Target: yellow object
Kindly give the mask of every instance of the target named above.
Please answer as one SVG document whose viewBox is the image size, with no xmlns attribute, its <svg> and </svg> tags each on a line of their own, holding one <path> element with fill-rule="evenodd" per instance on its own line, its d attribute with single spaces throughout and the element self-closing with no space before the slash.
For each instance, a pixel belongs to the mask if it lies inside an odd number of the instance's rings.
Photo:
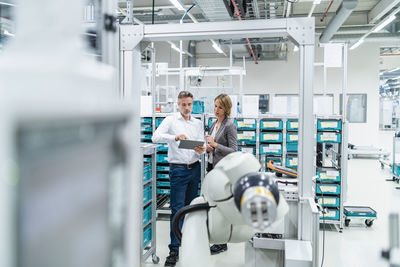
<svg viewBox="0 0 400 267">
<path fill-rule="evenodd" d="M 321 122 L 321 128 L 337 128 L 338 124 L 337 122 Z"/>
</svg>

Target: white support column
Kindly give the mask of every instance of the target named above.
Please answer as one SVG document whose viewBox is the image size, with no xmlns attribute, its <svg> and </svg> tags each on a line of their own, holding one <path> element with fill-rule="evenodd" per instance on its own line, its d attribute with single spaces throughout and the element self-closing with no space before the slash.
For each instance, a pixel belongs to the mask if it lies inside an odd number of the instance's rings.
<svg viewBox="0 0 400 267">
<path fill-rule="evenodd" d="M 314 64 L 314 45 L 299 45 L 300 59 L 300 90 L 299 94 L 300 98 L 299 125 L 299 159 L 298 166 L 299 182 L 298 186 L 300 202 L 299 203 L 299 214 L 298 239 L 310 241 L 312 240 L 312 232 L 310 226 L 312 223 L 312 217 L 309 212 L 308 203 L 302 200 L 314 197 L 312 176 L 315 176 L 315 157 L 314 153 L 315 147 L 314 117 L 313 112 L 313 86 Z"/>
</svg>

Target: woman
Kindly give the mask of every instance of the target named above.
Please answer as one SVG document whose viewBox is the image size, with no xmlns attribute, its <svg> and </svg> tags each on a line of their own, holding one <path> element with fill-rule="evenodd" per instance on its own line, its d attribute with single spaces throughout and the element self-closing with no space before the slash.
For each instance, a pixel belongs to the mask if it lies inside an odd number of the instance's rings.
<svg viewBox="0 0 400 267">
<path fill-rule="evenodd" d="M 212 124 L 210 130 L 211 134 L 206 136 L 208 144 L 207 143 L 208 161 L 207 171 L 211 171 L 218 162 L 224 157 L 230 153 L 237 151 L 237 132 L 236 125 L 229 118 L 231 112 L 232 104 L 231 100 L 229 96 L 225 94 L 220 94 L 215 98 L 214 103 L 214 114 L 217 118 L 217 121 Z M 217 254 L 227 250 L 227 244 L 216 244 L 210 247 L 211 254 Z"/>
</svg>

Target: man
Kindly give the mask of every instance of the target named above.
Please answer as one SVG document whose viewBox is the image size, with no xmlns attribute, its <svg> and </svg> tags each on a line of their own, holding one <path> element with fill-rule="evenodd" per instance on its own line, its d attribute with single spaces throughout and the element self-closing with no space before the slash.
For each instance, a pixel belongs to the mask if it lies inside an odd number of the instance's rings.
<svg viewBox="0 0 400 267">
<path fill-rule="evenodd" d="M 167 117 L 163 121 L 154 133 L 152 139 L 154 143 L 169 143 L 168 154 L 168 159 L 170 166 L 169 177 L 170 175 L 170 206 L 171 210 L 170 223 L 170 233 L 171 243 L 168 245 L 170 250 L 169 255 L 166 259 L 165 266 L 174 266 L 179 258 L 179 242 L 172 231 L 172 221 L 173 217 L 178 210 L 189 204 L 194 198 L 198 196 L 198 185 L 200 181 L 200 155 L 205 151 L 205 146 L 196 147 L 194 150 L 182 149 L 178 149 L 179 141 L 184 139 L 204 141 L 204 127 L 201 121 L 192 117 L 191 114 L 193 106 L 193 95 L 187 91 L 181 91 L 178 96 L 178 107 L 180 112 Z"/>
</svg>

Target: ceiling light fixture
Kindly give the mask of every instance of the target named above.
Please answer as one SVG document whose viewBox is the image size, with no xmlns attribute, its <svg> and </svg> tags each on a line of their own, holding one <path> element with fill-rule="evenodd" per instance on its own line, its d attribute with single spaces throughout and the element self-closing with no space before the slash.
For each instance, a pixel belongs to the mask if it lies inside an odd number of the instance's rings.
<svg viewBox="0 0 400 267">
<path fill-rule="evenodd" d="M 396 68 L 395 68 L 391 70 L 385 71 L 389 73 L 390 73 L 400 70 L 400 68 L 398 67 Z"/>
<path fill-rule="evenodd" d="M 350 47 L 350 50 L 352 50 L 356 48 L 361 45 L 364 41 L 364 39 L 362 38 L 359 40 L 354 44 Z"/>
<path fill-rule="evenodd" d="M 373 29 L 373 32 L 377 32 L 381 30 L 397 18 L 395 17 L 397 16 L 393 15 L 391 16 L 390 16 L 383 20 L 379 23 L 377 24 L 375 29 Z"/>
<path fill-rule="evenodd" d="M 174 50 L 180 53 L 181 52 L 184 54 L 186 54 L 191 57 L 192 57 L 194 56 L 190 53 L 182 50 L 176 46 L 173 42 L 169 41 L 168 42 L 173 50 Z"/>
<path fill-rule="evenodd" d="M 169 0 L 177 9 L 182 11 L 186 11 L 186 10 L 183 5 L 180 1 L 181 0 Z"/>
</svg>

